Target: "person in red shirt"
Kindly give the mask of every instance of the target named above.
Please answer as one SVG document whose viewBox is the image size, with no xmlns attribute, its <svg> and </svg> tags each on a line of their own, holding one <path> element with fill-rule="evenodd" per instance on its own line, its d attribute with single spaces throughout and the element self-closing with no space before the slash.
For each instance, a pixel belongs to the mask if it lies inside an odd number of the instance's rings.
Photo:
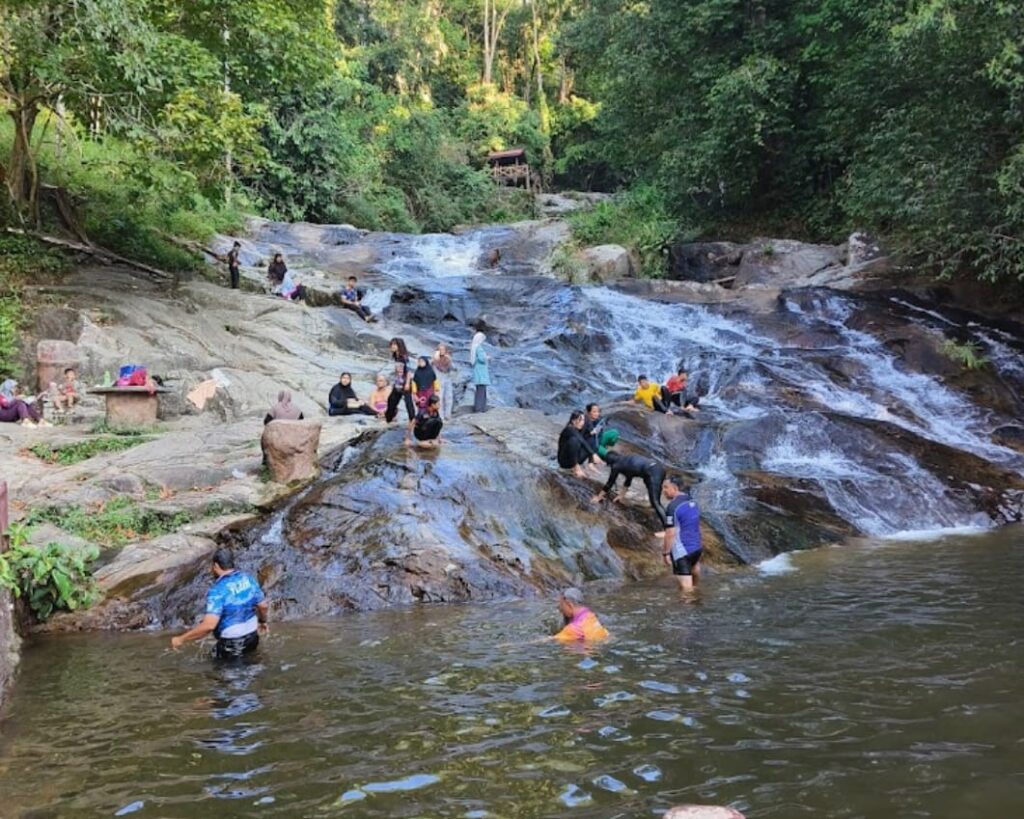
<svg viewBox="0 0 1024 819">
<path fill-rule="evenodd" d="M 680 368 L 677 373 L 669 377 L 661 390 L 662 401 L 667 406 L 675 405 L 688 413 L 697 411 L 699 400 L 696 396 L 688 395 L 688 374 L 684 369 Z"/>
</svg>

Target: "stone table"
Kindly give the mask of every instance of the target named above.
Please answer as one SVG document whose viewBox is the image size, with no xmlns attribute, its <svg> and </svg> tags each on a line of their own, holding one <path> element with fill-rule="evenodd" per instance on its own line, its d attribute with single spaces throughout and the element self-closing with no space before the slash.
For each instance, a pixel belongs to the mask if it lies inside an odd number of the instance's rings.
<svg viewBox="0 0 1024 819">
<path fill-rule="evenodd" d="M 122 387 L 102 387 L 89 390 L 90 394 L 105 395 L 106 409 L 106 424 L 111 427 L 128 427 L 151 426 L 156 424 L 159 404 L 159 394 L 171 391 L 158 387 L 154 389 L 142 386 L 124 386 Z"/>
</svg>

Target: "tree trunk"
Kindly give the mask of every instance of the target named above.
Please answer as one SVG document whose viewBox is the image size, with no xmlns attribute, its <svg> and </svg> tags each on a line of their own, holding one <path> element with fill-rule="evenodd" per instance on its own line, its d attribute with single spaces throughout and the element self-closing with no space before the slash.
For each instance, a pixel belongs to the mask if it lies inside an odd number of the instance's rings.
<svg viewBox="0 0 1024 819">
<path fill-rule="evenodd" d="M 35 124 L 39 111 L 37 103 L 33 100 L 19 105 L 9 112 L 14 122 L 14 138 L 6 180 L 11 200 L 17 211 L 34 225 L 38 225 L 38 171 L 33 153 L 31 140 Z"/>
</svg>

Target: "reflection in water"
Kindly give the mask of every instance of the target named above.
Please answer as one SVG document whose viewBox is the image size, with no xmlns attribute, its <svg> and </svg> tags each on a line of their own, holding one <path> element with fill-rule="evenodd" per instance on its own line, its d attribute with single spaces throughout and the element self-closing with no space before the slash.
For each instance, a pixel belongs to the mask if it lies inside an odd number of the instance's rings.
<svg viewBox="0 0 1024 819">
<path fill-rule="evenodd" d="M 193 819 L 211 817 L 646 816 L 682 801 L 730 802 L 754 817 L 835 816 L 851 817 L 1015 815 L 1024 797 L 1020 773 L 1019 595 L 1015 580 L 1024 568 L 1019 529 L 922 543 L 871 542 L 791 556 L 786 574 L 750 572 L 708 577 L 700 605 L 681 605 L 671 581 L 593 596 L 590 602 L 614 635 L 610 642 L 584 654 L 553 644 L 525 644 L 554 625 L 551 601 L 520 601 L 478 606 L 411 609 L 279 627 L 261 647 L 261 663 L 215 668 L 202 648 L 172 655 L 157 635 L 83 635 L 49 639 L 29 649 L 1 731 L 0 781 L 5 817 L 130 816 Z"/>
</svg>

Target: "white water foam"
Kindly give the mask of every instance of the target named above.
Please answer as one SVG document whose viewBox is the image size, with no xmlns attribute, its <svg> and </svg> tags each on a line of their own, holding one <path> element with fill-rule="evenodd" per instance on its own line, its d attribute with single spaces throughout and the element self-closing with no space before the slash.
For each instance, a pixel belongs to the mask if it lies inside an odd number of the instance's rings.
<svg viewBox="0 0 1024 819">
<path fill-rule="evenodd" d="M 418 278 L 432 279 L 473 276 L 481 273 L 478 263 L 483 252 L 480 236 L 474 233 L 458 236 L 447 234 L 427 234 L 410 238 L 395 257 L 378 266 L 379 271 L 403 281 Z"/>
<path fill-rule="evenodd" d="M 762 561 L 756 565 L 757 570 L 764 575 L 775 576 L 783 575 L 797 571 L 797 567 L 793 563 L 791 554 L 787 553 L 781 553 L 772 558 Z"/>
</svg>

